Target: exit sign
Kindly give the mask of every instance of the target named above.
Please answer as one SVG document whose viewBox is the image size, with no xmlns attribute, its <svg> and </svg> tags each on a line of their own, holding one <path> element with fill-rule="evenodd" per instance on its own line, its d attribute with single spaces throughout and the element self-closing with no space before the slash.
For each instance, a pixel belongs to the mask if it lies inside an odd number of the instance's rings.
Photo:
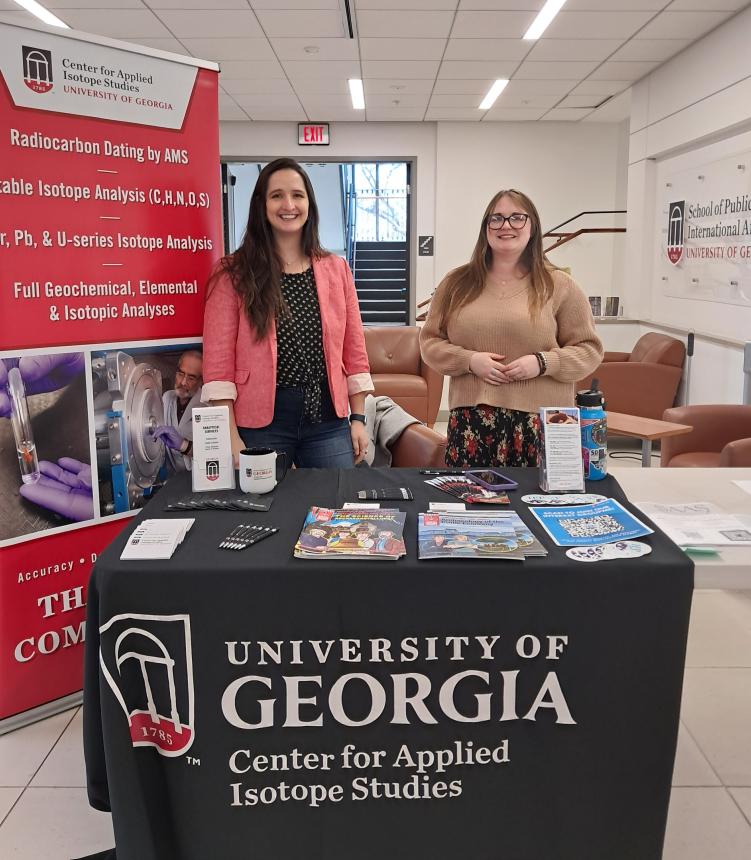
<svg viewBox="0 0 751 860">
<path fill-rule="evenodd" d="M 309 124 L 298 123 L 298 145 L 329 145 L 330 141 L 329 132 L 329 123 Z"/>
</svg>

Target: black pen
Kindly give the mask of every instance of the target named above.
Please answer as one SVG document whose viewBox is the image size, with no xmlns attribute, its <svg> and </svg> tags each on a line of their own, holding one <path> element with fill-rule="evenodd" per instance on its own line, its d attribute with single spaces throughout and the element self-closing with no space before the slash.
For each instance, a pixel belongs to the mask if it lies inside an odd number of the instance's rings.
<svg viewBox="0 0 751 860">
<path fill-rule="evenodd" d="M 453 475 L 462 474 L 461 470 L 437 469 L 433 470 L 427 469 L 421 469 L 419 474 L 428 475 L 438 476 L 449 475 Z"/>
</svg>

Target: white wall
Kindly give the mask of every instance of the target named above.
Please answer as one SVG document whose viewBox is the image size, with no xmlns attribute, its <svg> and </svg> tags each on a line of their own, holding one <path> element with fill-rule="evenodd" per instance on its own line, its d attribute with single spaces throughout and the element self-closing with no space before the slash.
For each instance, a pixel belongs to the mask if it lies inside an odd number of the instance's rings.
<svg viewBox="0 0 751 860">
<path fill-rule="evenodd" d="M 637 83 L 633 88 L 629 154 L 627 260 L 624 296 L 629 315 L 652 321 L 656 326 L 667 325 L 697 332 L 696 350 L 691 377 L 690 403 L 740 402 L 743 388 L 742 351 L 738 345 L 723 345 L 701 335 L 705 333 L 737 341 L 751 341 L 751 307 L 666 296 L 658 276 L 659 235 L 662 225 L 656 222 L 656 202 L 668 174 L 751 149 L 751 9 L 745 10 Z"/>
</svg>

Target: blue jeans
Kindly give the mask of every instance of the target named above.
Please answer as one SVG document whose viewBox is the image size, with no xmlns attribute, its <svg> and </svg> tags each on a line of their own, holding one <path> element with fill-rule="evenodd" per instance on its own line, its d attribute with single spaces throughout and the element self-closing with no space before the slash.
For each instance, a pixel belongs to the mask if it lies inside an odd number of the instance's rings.
<svg viewBox="0 0 751 860">
<path fill-rule="evenodd" d="M 277 388 L 276 392 L 273 421 L 263 428 L 237 428 L 246 447 L 268 447 L 287 454 L 287 462 L 303 468 L 354 468 L 354 456 L 348 418 L 337 418 L 312 425 L 303 419 L 304 393 L 302 388 Z"/>
</svg>

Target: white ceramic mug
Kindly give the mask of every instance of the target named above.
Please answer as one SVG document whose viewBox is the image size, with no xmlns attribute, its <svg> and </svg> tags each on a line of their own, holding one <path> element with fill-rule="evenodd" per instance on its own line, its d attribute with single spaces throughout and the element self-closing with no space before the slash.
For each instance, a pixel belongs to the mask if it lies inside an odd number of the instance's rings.
<svg viewBox="0 0 751 860">
<path fill-rule="evenodd" d="M 247 493 L 264 494 L 273 490 L 278 483 L 276 475 L 276 464 L 278 456 L 283 458 L 284 466 L 283 478 L 287 468 L 287 457 L 285 452 L 278 454 L 273 449 L 262 447 L 255 447 L 242 450 L 239 456 L 239 467 L 240 487 L 242 491 Z"/>
</svg>

